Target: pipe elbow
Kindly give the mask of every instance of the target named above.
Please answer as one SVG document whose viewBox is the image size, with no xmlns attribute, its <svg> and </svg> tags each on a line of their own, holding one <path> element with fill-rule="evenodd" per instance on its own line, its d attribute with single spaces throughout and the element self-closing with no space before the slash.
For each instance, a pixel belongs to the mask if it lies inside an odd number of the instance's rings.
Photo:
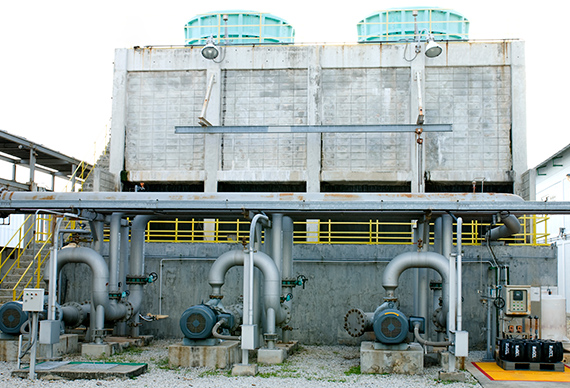
<svg viewBox="0 0 570 388">
<path fill-rule="evenodd" d="M 501 218 L 503 222 L 503 225 L 492 229 L 487 232 L 486 237 L 487 241 L 492 241 L 512 236 L 520 232 L 521 225 L 517 217 L 507 212 L 501 212 Z"/>
</svg>

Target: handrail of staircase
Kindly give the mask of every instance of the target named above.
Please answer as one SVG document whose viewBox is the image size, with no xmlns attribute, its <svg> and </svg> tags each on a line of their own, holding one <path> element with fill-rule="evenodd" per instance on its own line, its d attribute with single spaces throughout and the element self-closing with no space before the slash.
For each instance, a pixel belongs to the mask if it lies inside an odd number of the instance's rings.
<svg viewBox="0 0 570 388">
<path fill-rule="evenodd" d="M 17 259 L 18 267 L 19 265 L 19 260 L 23 251 L 25 251 L 21 247 L 22 242 L 30 232 L 32 230 L 32 226 L 29 227 L 27 231 L 25 231 L 22 237 L 22 232 L 26 224 L 32 215 L 28 215 L 22 224 L 14 234 L 0 251 L 0 259 L 5 250 L 9 249 L 8 245 L 19 235 L 20 236 L 16 247 L 14 247 L 3 262 L 0 262 L 0 271 L 14 253 L 18 249 Z"/>
<path fill-rule="evenodd" d="M 7 269 L 5 275 L 0 280 L 0 284 L 2 284 L 6 278 L 11 272 L 17 264 L 17 267 L 15 268 L 19 268 L 20 260 L 21 257 L 28 247 L 34 242 L 34 238 L 31 238 L 26 245 L 21 248 L 19 253 L 16 259 L 12 265 Z M 34 228 L 30 227 L 26 232 L 22 238 L 20 239 L 19 244 L 20 244 L 23 239 L 25 239 L 26 235 Z M 0 268 L 6 263 L 8 259 L 11 254 L 8 257 L 0 267 Z"/>
<path fill-rule="evenodd" d="M 47 245 L 49 240 L 46 240 L 42 245 L 20 278 L 16 283 L 12 289 L 13 295 L 13 300 L 16 301 L 23 294 L 22 290 L 19 295 L 16 296 L 17 288 L 23 280 L 27 273 L 37 260 L 38 262 L 37 268 L 33 275 L 37 275 L 37 281 L 36 286 L 38 286 L 42 278 L 41 273 L 41 269 L 42 265 L 45 261 L 45 260 L 49 255 L 49 250 L 42 259 L 42 251 Z M 25 289 L 31 283 L 35 276 L 31 276 L 27 283 L 24 286 Z"/>
</svg>

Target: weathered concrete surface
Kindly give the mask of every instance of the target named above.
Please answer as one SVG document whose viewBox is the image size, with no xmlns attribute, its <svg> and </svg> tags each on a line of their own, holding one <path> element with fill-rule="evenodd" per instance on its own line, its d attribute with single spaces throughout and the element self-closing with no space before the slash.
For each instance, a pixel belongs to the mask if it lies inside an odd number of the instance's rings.
<svg viewBox="0 0 570 388">
<path fill-rule="evenodd" d="M 82 356 L 97 358 L 108 357 L 114 354 L 119 353 L 130 347 L 141 347 L 149 344 L 153 338 L 152 336 L 143 336 L 135 338 L 127 337 L 114 337 L 110 336 L 105 338 L 105 342 L 101 344 L 88 343 L 81 346 L 81 350 Z"/>
<path fill-rule="evenodd" d="M 235 376 L 255 376 L 257 373 L 258 369 L 257 364 L 235 364 L 232 369 L 232 375 Z"/>
<path fill-rule="evenodd" d="M 415 374 L 421 374 L 423 371 L 424 360 L 423 353 L 423 349 L 418 343 L 410 343 L 407 350 L 378 350 L 374 348 L 374 343 L 369 341 L 365 341 L 361 343 L 360 362 L 361 373 L 376 374 L 389 373 L 406 374 L 410 375 Z"/>
<path fill-rule="evenodd" d="M 71 334 L 60 335 L 60 342 L 54 345 L 53 358 L 58 358 L 64 355 L 69 354 L 79 353 L 80 349 L 78 341 L 78 335 Z M 17 361 L 18 353 L 18 339 L 12 340 L 0 340 L 0 361 Z M 43 344 L 39 344 L 37 352 L 37 359 L 47 359 L 49 351 L 49 345 Z M 28 356 L 25 356 L 24 361 L 29 360 Z"/>
<path fill-rule="evenodd" d="M 39 379 L 46 379 L 53 380 L 58 378 L 71 380 L 80 379 L 97 379 L 130 378 L 138 376 L 146 372 L 148 368 L 148 364 L 135 364 L 131 363 L 127 364 L 122 364 L 96 363 L 90 362 L 86 363 L 80 362 L 72 362 L 70 363 L 61 363 L 58 367 L 56 362 L 53 367 L 42 369 L 42 363 L 37 364 L 36 374 Z M 29 375 L 29 369 L 12 370 L 12 376 L 16 377 L 27 378 Z"/>
<path fill-rule="evenodd" d="M 186 346 L 181 344 L 177 344 L 169 346 L 169 366 L 195 367 L 206 367 L 214 369 L 226 369 L 241 361 L 241 354 L 238 341 L 223 341 L 219 344 L 214 346 Z"/>
<path fill-rule="evenodd" d="M 283 362 L 287 357 L 287 353 L 285 349 L 278 348 L 274 349 L 260 348 L 257 352 L 257 359 L 258 363 L 267 364 L 279 364 Z"/>
</svg>

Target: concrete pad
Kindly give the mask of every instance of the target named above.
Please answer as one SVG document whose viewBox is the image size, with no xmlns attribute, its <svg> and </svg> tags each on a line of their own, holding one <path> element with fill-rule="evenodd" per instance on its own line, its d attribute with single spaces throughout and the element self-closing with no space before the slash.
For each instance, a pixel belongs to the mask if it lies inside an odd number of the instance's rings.
<svg viewBox="0 0 570 388">
<path fill-rule="evenodd" d="M 66 379 L 72 380 L 77 379 L 101 379 L 124 378 L 132 378 L 146 372 L 148 368 L 148 364 L 144 363 L 130 363 L 126 364 L 118 363 L 103 363 L 81 362 L 47 362 L 37 364 L 35 372 L 38 378 L 47 380 Z M 24 378 L 28 378 L 30 369 L 26 368 L 13 371 L 11 376 Z"/>
<path fill-rule="evenodd" d="M 118 352 L 119 348 L 118 344 L 114 343 L 106 343 L 100 344 L 90 343 L 88 344 L 83 344 L 81 348 L 81 356 L 89 358 L 101 358 L 108 357 Z"/>
<path fill-rule="evenodd" d="M 239 346 L 239 341 L 224 341 L 214 346 L 188 346 L 181 344 L 177 344 L 169 346 L 169 366 L 196 367 L 206 367 L 214 369 L 224 369 L 229 368 L 233 365 L 241 361 L 241 354 Z"/>
<path fill-rule="evenodd" d="M 374 342 L 366 341 L 361 343 L 360 359 L 361 373 L 379 374 L 384 373 L 389 373 L 406 374 L 410 375 L 423 373 L 423 349 L 418 343 L 410 343 L 407 350 L 380 350 L 374 349 Z"/>
<path fill-rule="evenodd" d="M 447 351 L 442 351 L 437 353 L 438 355 L 440 366 L 444 369 L 448 369 L 450 353 Z M 456 357 L 455 360 L 455 369 L 458 370 L 465 370 L 465 357 Z"/>
<path fill-rule="evenodd" d="M 235 364 L 232 369 L 232 375 L 235 376 L 254 376 L 257 374 L 258 368 L 256 364 Z"/>
<path fill-rule="evenodd" d="M 267 364 L 281 364 L 287 357 L 287 353 L 285 349 L 278 348 L 274 349 L 260 348 L 257 353 L 257 359 L 258 363 Z"/>
<path fill-rule="evenodd" d="M 60 358 L 64 355 L 69 354 L 79 353 L 80 349 L 78 340 L 79 336 L 75 334 L 65 334 L 60 336 L 59 343 L 54 344 L 54 349 L 52 359 Z M 0 361 L 16 361 L 18 356 L 18 339 L 5 339 L 0 341 Z M 48 357 L 50 345 L 42 344 L 38 344 L 37 359 L 47 359 Z M 27 362 L 27 355 L 23 360 Z"/>
<path fill-rule="evenodd" d="M 464 373 L 459 371 L 453 372 L 448 372 L 440 371 L 438 374 L 438 379 L 444 381 L 453 381 L 464 382 L 466 378 Z"/>
</svg>

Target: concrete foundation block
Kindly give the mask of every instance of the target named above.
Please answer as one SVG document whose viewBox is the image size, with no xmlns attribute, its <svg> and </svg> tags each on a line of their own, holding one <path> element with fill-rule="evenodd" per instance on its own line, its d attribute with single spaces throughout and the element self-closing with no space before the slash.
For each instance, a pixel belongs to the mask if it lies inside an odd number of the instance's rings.
<svg viewBox="0 0 570 388">
<path fill-rule="evenodd" d="M 79 336 L 74 334 L 66 334 L 60 336 L 59 343 L 52 345 L 54 346 L 53 353 L 51 358 L 54 359 L 60 358 L 64 355 L 69 354 L 79 353 L 80 351 L 79 341 L 78 340 Z M 3 340 L 0 340 L 0 361 L 16 361 L 18 356 L 18 339 L 7 339 Z M 50 345 L 44 344 L 39 344 L 37 352 L 37 360 L 44 360 L 48 359 Z M 23 361 L 28 362 L 29 358 L 26 355 Z"/>
<path fill-rule="evenodd" d="M 274 349 L 260 348 L 257 353 L 257 359 L 258 363 L 267 364 L 281 364 L 287 357 L 287 353 L 285 349 L 279 348 Z"/>
<path fill-rule="evenodd" d="M 445 370 L 447 370 L 449 365 L 449 361 L 450 355 L 448 351 L 440 351 L 442 352 L 438 352 L 438 356 L 441 367 Z M 465 370 L 465 357 L 456 357 L 455 360 L 455 369 L 458 370 Z"/>
<path fill-rule="evenodd" d="M 2 339 L 0 342 L 0 361 L 16 361 L 18 356 L 18 340 Z"/>
<path fill-rule="evenodd" d="M 438 375 L 438 379 L 444 381 L 452 381 L 465 382 L 466 377 L 464 373 L 462 372 L 457 371 L 453 372 L 448 372 L 440 371 Z"/>
<path fill-rule="evenodd" d="M 83 357 L 98 358 L 103 358 L 111 356 L 119 351 L 119 346 L 115 343 L 106 343 L 100 344 L 90 343 L 88 344 L 83 344 L 81 348 L 81 353 Z"/>
<path fill-rule="evenodd" d="M 232 375 L 235 376 L 254 376 L 257 374 L 258 368 L 256 364 L 235 364 L 232 369 Z"/>
<path fill-rule="evenodd" d="M 392 373 L 412 375 L 413 374 L 421 374 L 423 371 L 424 356 L 422 347 L 416 343 L 409 344 L 407 350 L 378 350 L 374 348 L 374 342 L 366 341 L 361 343 L 360 359 L 361 369 L 361 373 L 377 374 L 386 373 Z"/>
<path fill-rule="evenodd" d="M 169 362 L 170 366 L 194 367 L 206 367 L 214 369 L 226 369 L 241 361 L 241 354 L 239 346 L 239 341 L 224 341 L 214 346 L 186 346 L 181 344 L 177 344 L 169 346 Z"/>
</svg>

